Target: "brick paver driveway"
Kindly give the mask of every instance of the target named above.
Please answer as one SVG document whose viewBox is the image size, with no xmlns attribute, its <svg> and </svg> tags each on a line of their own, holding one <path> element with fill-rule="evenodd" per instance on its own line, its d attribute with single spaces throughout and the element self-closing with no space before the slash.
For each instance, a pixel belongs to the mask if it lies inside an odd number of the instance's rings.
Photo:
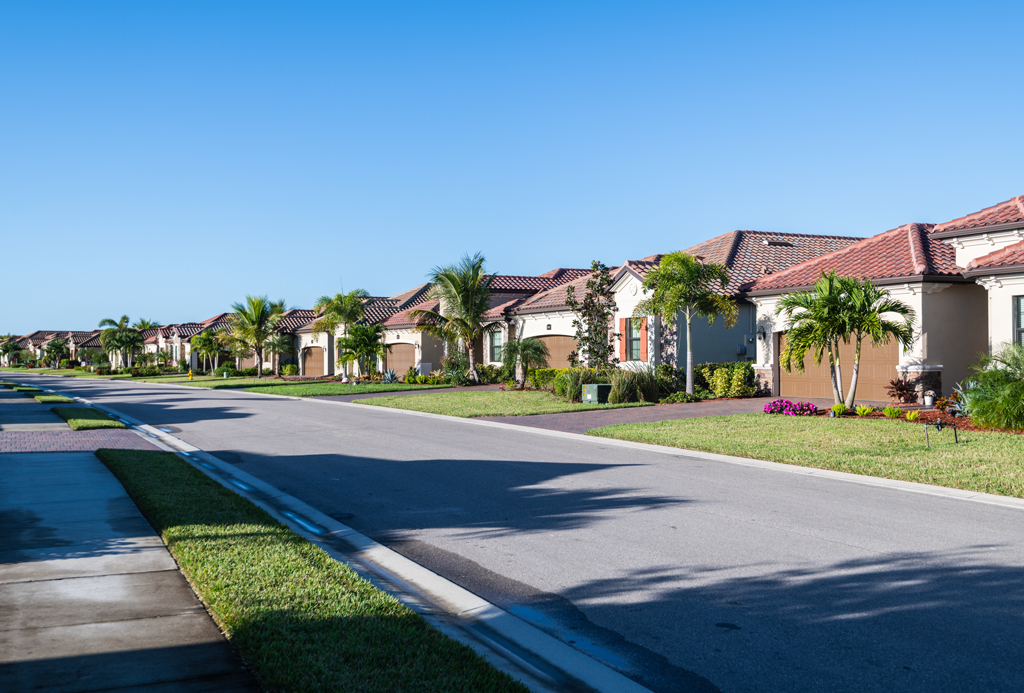
<svg viewBox="0 0 1024 693">
<path fill-rule="evenodd" d="M 133 449 L 144 450 L 157 450 L 161 449 L 131 431 L 116 429 L 102 429 L 89 431 L 0 431 L 0 453 L 55 452 L 91 451 L 103 448 Z"/>
</svg>

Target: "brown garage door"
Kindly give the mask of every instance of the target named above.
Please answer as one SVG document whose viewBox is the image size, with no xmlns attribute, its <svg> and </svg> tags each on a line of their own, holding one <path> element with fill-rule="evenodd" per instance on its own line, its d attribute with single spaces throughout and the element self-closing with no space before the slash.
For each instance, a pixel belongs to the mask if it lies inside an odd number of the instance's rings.
<svg viewBox="0 0 1024 693">
<path fill-rule="evenodd" d="M 866 341 L 862 344 L 861 362 L 856 397 L 857 401 L 866 400 L 890 401 L 885 389 L 891 380 L 898 376 L 896 368 L 899 362 L 899 345 L 894 341 L 876 348 Z M 791 374 L 780 368 L 780 394 L 784 397 L 833 397 L 827 355 L 820 365 L 814 365 L 811 355 L 807 354 L 804 359 L 804 373 L 794 370 Z M 855 344 L 851 341 L 849 345 L 840 343 L 840 358 L 845 394 L 851 382 L 854 359 Z M 785 334 L 780 338 L 780 355 L 786 344 Z"/>
<path fill-rule="evenodd" d="M 391 344 L 392 349 L 387 356 L 387 367 L 396 371 L 399 376 L 403 376 L 409 368 L 415 365 L 415 346 L 411 344 Z"/>
<path fill-rule="evenodd" d="M 303 373 L 307 376 L 320 376 L 324 375 L 324 355 L 323 348 L 319 347 L 308 347 L 303 352 Z"/>
<path fill-rule="evenodd" d="M 539 338 L 547 347 L 549 351 L 549 355 L 547 359 L 549 368 L 569 368 L 569 362 L 568 357 L 571 352 L 576 350 L 576 341 L 574 337 L 566 336 L 545 336 Z"/>
</svg>

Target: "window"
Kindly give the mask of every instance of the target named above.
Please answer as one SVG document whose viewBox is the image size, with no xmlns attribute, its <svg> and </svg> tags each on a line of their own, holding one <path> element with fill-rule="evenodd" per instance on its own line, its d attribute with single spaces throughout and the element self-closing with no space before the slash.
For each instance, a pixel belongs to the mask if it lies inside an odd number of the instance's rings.
<svg viewBox="0 0 1024 693">
<path fill-rule="evenodd" d="M 626 319 L 626 332 L 625 336 L 626 342 L 626 360 L 633 361 L 641 360 L 641 333 L 640 329 L 634 327 L 633 319 Z"/>
<path fill-rule="evenodd" d="M 1017 296 L 1013 298 L 1014 310 L 1014 320 L 1013 324 L 1014 330 L 1013 334 L 1014 342 L 1024 347 L 1024 296 Z"/>
<path fill-rule="evenodd" d="M 495 362 L 500 362 L 502 359 L 502 353 L 503 337 L 500 331 L 491 333 L 490 361 Z"/>
</svg>

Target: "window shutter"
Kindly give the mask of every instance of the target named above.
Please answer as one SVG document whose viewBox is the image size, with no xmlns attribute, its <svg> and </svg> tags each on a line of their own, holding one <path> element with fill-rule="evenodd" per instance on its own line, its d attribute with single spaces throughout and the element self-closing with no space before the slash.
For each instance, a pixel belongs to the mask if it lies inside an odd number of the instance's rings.
<svg viewBox="0 0 1024 693">
<path fill-rule="evenodd" d="M 641 325 L 640 332 L 640 359 L 643 363 L 648 361 L 648 322 L 646 317 Z"/>
<path fill-rule="evenodd" d="M 627 359 L 627 333 L 626 318 L 619 318 L 619 330 L 620 335 L 619 340 L 619 360 L 624 363 Z"/>
</svg>

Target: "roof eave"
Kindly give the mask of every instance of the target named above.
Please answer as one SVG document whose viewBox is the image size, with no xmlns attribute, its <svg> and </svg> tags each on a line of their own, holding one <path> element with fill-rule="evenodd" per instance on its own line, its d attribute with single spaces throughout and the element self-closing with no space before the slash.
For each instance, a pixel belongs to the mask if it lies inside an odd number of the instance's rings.
<svg viewBox="0 0 1024 693">
<path fill-rule="evenodd" d="M 973 278 L 985 276 L 1012 274 L 1019 274 L 1024 273 L 1024 263 L 1015 263 L 1017 264 L 991 268 L 978 268 L 966 270 L 963 274 L 968 278 Z"/>
<path fill-rule="evenodd" d="M 939 239 L 953 238 L 963 236 L 1012 230 L 1024 228 L 1024 220 L 1003 223 L 984 226 L 970 227 L 963 227 L 953 230 L 929 233 L 929 237 Z"/>
<path fill-rule="evenodd" d="M 971 280 L 962 274 L 924 274 L 916 275 L 877 278 L 867 277 L 873 284 L 884 286 L 905 283 L 936 282 L 971 283 Z M 754 297 L 780 295 L 813 289 L 813 284 L 787 287 L 767 289 L 743 292 L 743 296 Z"/>
</svg>

